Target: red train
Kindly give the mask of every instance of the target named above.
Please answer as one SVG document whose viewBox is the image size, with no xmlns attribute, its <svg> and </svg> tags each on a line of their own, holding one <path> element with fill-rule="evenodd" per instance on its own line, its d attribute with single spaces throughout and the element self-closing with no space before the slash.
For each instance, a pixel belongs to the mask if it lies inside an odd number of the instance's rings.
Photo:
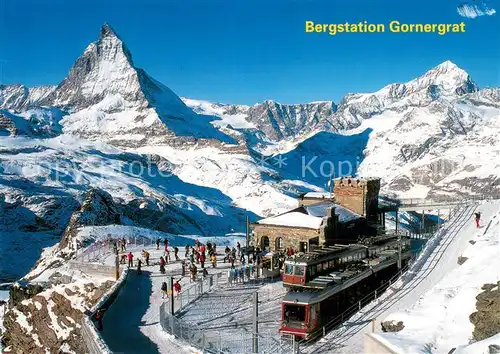
<svg viewBox="0 0 500 354">
<path fill-rule="evenodd" d="M 291 288 L 282 301 L 282 320 L 281 333 L 287 333 L 306 338 L 357 302 L 360 298 L 378 288 L 381 282 L 388 280 L 396 273 L 399 254 L 399 241 L 394 237 L 390 238 L 384 237 L 370 245 L 350 245 L 328 247 L 294 258 L 290 258 L 285 261 L 285 271 L 283 277 L 284 285 Z M 410 240 L 405 238 L 401 240 L 401 260 L 403 265 L 407 262 L 410 256 Z"/>
</svg>

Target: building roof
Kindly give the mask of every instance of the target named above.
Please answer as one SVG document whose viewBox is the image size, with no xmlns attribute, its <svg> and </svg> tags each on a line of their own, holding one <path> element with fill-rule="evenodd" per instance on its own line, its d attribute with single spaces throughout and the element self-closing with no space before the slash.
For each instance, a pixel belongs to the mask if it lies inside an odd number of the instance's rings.
<svg viewBox="0 0 500 354">
<path fill-rule="evenodd" d="M 301 198 L 324 199 L 334 199 L 334 193 L 326 192 L 309 192 L 302 195 Z"/>
<path fill-rule="evenodd" d="M 281 226 L 298 227 L 302 227 L 314 229 L 319 229 L 323 220 L 323 217 L 317 217 L 309 215 L 308 214 L 296 211 L 291 211 L 280 215 L 260 220 L 256 223 L 260 224 L 277 225 Z"/>
<path fill-rule="evenodd" d="M 260 220 L 256 223 L 261 224 L 295 227 L 300 227 L 314 229 L 318 229 L 321 227 L 323 220 L 327 215 L 327 210 L 332 207 L 335 207 L 335 214 L 339 215 L 339 220 L 342 224 L 354 220 L 363 217 L 339 205 L 332 202 L 323 202 L 319 203 L 300 207 L 292 210 L 280 215 Z"/>
<path fill-rule="evenodd" d="M 357 219 L 361 218 L 362 216 L 338 204 L 331 202 L 324 202 L 305 206 L 302 207 L 306 210 L 309 215 L 321 217 L 327 217 L 327 210 L 332 207 L 335 207 L 335 214 L 339 216 L 339 221 L 342 223 L 348 222 Z"/>
</svg>

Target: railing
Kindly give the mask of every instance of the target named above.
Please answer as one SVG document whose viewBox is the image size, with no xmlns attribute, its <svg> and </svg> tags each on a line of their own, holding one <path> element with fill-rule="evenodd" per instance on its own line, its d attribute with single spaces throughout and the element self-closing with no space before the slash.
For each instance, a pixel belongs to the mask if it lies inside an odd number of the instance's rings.
<svg viewBox="0 0 500 354">
<path fill-rule="evenodd" d="M 192 323 L 187 323 L 176 317 L 168 313 L 167 304 L 163 304 L 160 308 L 160 322 L 163 330 L 186 342 L 205 353 L 254 353 L 253 346 L 254 335 L 251 333 L 223 334 L 218 331 L 208 330 L 204 330 Z M 293 337 L 281 338 L 274 332 L 264 332 L 258 334 L 258 353 L 275 354 L 288 354 L 293 352 L 289 349 L 293 346 Z"/>
<path fill-rule="evenodd" d="M 110 251 L 110 240 L 106 240 L 104 241 L 97 241 L 93 243 L 82 251 L 81 253 L 77 253 L 75 260 L 77 262 L 92 262 L 100 258 L 101 256 Z"/>
<path fill-rule="evenodd" d="M 209 292 L 215 288 L 219 286 L 224 273 L 216 273 L 200 279 L 186 289 L 181 291 L 179 294 L 174 296 L 174 308 L 175 312 L 180 311 L 204 294 Z M 163 305 L 170 303 L 170 298 L 167 298 L 166 302 Z"/>
<path fill-rule="evenodd" d="M 76 262 L 84 263 L 85 262 L 89 263 L 98 261 L 103 256 L 109 254 L 113 251 L 114 241 L 117 241 L 117 245 L 118 251 L 121 251 L 121 248 L 118 243 L 122 238 L 115 238 L 111 237 L 103 241 L 96 241 L 79 253 L 77 252 L 75 259 Z M 142 236 L 136 236 L 132 237 L 125 237 L 126 243 L 125 250 L 132 248 L 144 248 L 153 246 L 155 244 L 155 240 Z"/>
</svg>

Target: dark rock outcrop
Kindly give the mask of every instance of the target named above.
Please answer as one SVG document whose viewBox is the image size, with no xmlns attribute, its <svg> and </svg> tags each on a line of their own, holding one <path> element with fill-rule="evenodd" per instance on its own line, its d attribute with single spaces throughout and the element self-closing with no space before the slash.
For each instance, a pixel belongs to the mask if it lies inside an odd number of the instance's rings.
<svg viewBox="0 0 500 354">
<path fill-rule="evenodd" d="M 391 321 L 387 321 L 381 322 L 381 327 L 383 332 L 397 332 L 401 331 L 404 327 L 404 325 L 402 321 L 398 321 L 392 320 Z"/>
<path fill-rule="evenodd" d="M 476 297 L 476 307 L 477 311 L 473 313 L 469 316 L 470 321 L 474 324 L 473 339 L 477 341 L 483 340 L 499 333 L 500 333 L 500 282 L 497 284 L 485 284 L 482 288 L 483 292 Z"/>
<path fill-rule="evenodd" d="M 102 226 L 121 223 L 121 217 L 111 195 L 103 190 L 95 189 L 91 189 L 86 194 L 85 199 L 80 209 L 71 216 L 69 224 L 59 244 L 59 249 L 63 249 L 69 247 L 71 249 L 73 246 L 72 240 L 76 237 L 78 228 L 85 226 Z"/>
</svg>

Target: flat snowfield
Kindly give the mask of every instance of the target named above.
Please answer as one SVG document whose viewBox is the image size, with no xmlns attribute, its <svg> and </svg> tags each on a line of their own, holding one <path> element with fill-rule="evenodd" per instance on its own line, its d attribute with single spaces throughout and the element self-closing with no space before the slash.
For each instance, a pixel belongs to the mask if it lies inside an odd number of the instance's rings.
<svg viewBox="0 0 500 354">
<path fill-rule="evenodd" d="M 499 243 L 500 205 L 495 203 L 463 206 L 435 238 L 430 240 L 419 258 L 412 266 L 407 275 L 377 300 L 368 305 L 350 319 L 342 326 L 313 345 L 300 347 L 301 353 L 330 353 L 355 354 L 364 353 L 364 334 L 372 331 L 371 321 L 375 319 L 375 332 L 381 335 L 405 353 L 415 353 L 432 348 L 432 352 L 447 353 L 451 348 L 467 344 L 472 335 L 473 327 L 468 318 L 471 313 L 475 311 L 475 296 L 481 292 L 480 288 L 484 284 L 498 281 L 500 265 L 500 250 L 492 245 Z M 382 334 L 380 323 L 387 319 L 401 319 L 406 327 L 396 334 Z M 479 210 L 482 214 L 483 228 L 477 229 L 472 214 Z M 462 255 L 469 258 L 461 267 L 457 262 L 457 258 Z M 470 239 L 476 241 L 475 245 L 469 243 Z M 485 235 L 488 223 L 490 225 Z"/>
</svg>

